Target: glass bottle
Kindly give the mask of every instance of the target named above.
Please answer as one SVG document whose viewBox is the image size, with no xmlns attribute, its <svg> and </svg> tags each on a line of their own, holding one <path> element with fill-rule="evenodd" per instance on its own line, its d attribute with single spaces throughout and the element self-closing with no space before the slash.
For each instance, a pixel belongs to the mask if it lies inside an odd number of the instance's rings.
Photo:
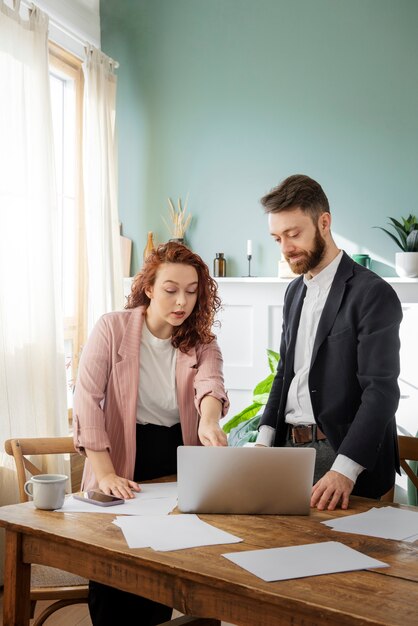
<svg viewBox="0 0 418 626">
<path fill-rule="evenodd" d="M 217 255 L 216 256 L 214 260 L 213 273 L 214 277 L 225 277 L 226 275 L 226 261 L 224 257 L 224 253 L 220 252 L 215 254 Z"/>
<path fill-rule="evenodd" d="M 143 255 L 143 260 L 145 261 L 148 256 L 155 248 L 155 247 L 153 239 L 153 232 L 149 231 L 147 236 L 147 240 Z"/>
</svg>

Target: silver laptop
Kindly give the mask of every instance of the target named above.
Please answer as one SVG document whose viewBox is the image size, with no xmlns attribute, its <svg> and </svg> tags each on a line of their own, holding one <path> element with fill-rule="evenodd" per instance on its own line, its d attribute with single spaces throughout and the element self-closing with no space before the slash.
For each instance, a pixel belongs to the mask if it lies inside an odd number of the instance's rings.
<svg viewBox="0 0 418 626">
<path fill-rule="evenodd" d="M 232 514 L 287 514 L 304 515 L 309 514 L 316 452 L 314 448 L 213 447 L 193 446 L 180 446 L 177 450 L 178 509 L 183 513 Z"/>
</svg>

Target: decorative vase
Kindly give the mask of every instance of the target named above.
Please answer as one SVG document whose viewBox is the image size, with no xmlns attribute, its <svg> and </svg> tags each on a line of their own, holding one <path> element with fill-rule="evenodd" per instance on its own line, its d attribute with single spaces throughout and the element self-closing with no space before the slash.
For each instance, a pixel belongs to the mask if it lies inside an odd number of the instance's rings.
<svg viewBox="0 0 418 626">
<path fill-rule="evenodd" d="M 175 242 L 180 244 L 185 245 L 184 242 L 184 238 L 171 238 L 170 237 L 169 242 Z"/>
<path fill-rule="evenodd" d="M 395 266 L 396 272 L 399 277 L 408 278 L 418 277 L 418 252 L 398 252 L 395 256 Z"/>
<path fill-rule="evenodd" d="M 143 260 L 145 261 L 147 257 L 152 253 L 155 248 L 155 246 L 153 238 L 153 232 L 149 231 L 147 236 L 147 240 L 143 255 Z"/>
</svg>

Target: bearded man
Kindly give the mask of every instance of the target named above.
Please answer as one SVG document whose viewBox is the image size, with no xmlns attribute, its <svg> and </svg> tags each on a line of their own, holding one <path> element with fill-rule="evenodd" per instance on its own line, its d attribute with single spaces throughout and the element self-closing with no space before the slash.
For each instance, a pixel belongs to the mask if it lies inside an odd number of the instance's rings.
<svg viewBox="0 0 418 626">
<path fill-rule="evenodd" d="M 393 288 L 375 273 L 356 263 L 336 245 L 331 234 L 331 216 L 328 200 L 320 184 L 305 175 L 293 175 L 286 179 L 260 200 L 268 216 L 269 229 L 294 273 L 301 275 L 291 282 L 285 294 L 279 364 L 265 410 L 261 419 L 256 446 L 307 446 L 316 448 L 315 474 L 310 506 L 322 509 L 348 508 L 350 493 L 371 498 L 379 498 L 393 486 L 396 472 L 400 473 L 395 414 L 398 406 L 400 394 L 397 380 L 400 368 L 400 350 L 399 329 L 402 317 L 401 305 Z"/>
</svg>

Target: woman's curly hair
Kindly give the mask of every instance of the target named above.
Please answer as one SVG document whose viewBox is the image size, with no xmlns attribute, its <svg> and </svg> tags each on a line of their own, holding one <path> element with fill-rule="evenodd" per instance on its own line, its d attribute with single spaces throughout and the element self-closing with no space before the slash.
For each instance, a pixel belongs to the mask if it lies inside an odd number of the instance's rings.
<svg viewBox="0 0 418 626">
<path fill-rule="evenodd" d="M 170 242 L 160 245 L 148 255 L 141 270 L 134 277 L 130 293 L 125 308 L 129 309 L 141 306 L 148 308 L 151 299 L 144 292 L 154 285 L 158 268 L 165 263 L 176 263 L 189 265 L 194 267 L 198 276 L 198 293 L 196 303 L 190 316 L 179 326 L 173 327 L 171 344 L 185 354 L 199 343 L 206 344 L 210 343 L 215 337 L 212 331 L 213 325 L 220 323 L 214 319 L 221 306 L 221 301 L 217 293 L 217 282 L 210 276 L 208 267 L 198 254 L 192 252 L 187 246 L 174 242 Z"/>
</svg>

